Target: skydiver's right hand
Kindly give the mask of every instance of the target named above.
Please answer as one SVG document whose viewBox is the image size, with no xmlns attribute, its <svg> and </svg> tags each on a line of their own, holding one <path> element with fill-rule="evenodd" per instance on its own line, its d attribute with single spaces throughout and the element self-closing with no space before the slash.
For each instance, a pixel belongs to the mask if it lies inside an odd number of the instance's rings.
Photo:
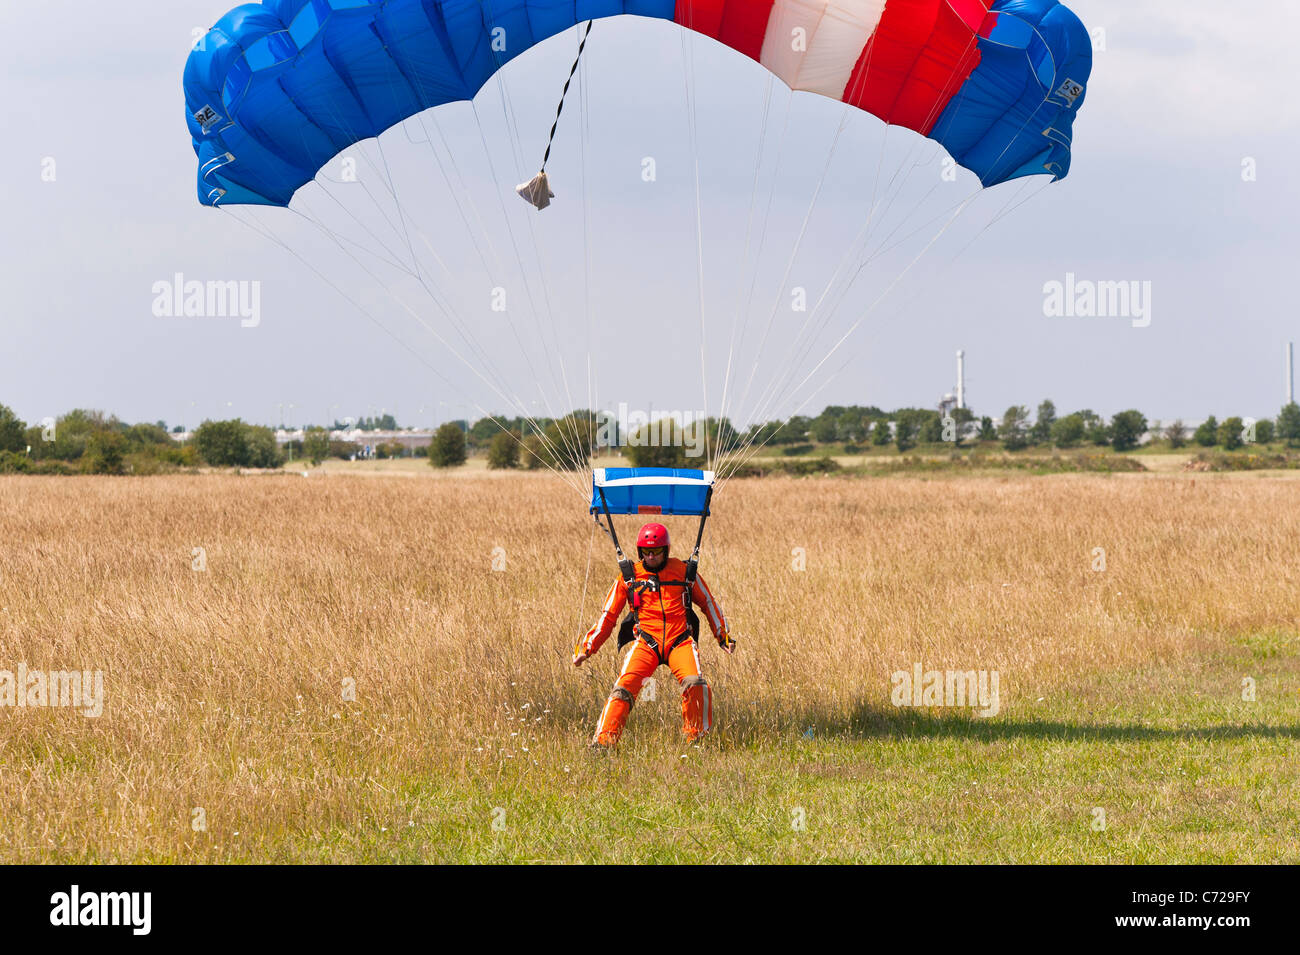
<svg viewBox="0 0 1300 955">
<path fill-rule="evenodd" d="M 576 649 L 573 658 L 573 665 L 576 667 L 580 667 L 586 660 L 590 658 L 590 654 L 585 652 L 580 649 Z"/>
</svg>

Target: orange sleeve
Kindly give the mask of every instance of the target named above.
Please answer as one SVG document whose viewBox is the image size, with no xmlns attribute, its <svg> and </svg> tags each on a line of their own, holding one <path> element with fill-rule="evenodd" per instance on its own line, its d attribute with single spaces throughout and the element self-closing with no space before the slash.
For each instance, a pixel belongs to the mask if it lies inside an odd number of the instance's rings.
<svg viewBox="0 0 1300 955">
<path fill-rule="evenodd" d="M 611 588 L 602 608 L 601 616 L 584 637 L 581 646 L 587 655 L 594 655 L 609 637 L 618 618 L 626 604 L 626 584 L 620 577 Z"/>
<path fill-rule="evenodd" d="M 715 637 L 719 638 L 729 632 L 727 621 L 702 576 L 697 576 L 692 591 L 692 601 L 703 610 Z"/>
</svg>

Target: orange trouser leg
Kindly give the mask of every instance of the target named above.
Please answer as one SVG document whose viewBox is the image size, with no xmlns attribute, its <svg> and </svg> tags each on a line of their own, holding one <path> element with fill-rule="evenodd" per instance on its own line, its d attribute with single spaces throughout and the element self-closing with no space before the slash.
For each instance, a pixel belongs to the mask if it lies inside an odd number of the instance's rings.
<svg viewBox="0 0 1300 955">
<path fill-rule="evenodd" d="M 652 674 L 660 662 L 657 654 L 644 645 L 643 641 L 637 640 L 630 646 L 617 682 L 602 712 L 593 741 L 607 746 L 616 743 L 644 680 Z"/>
<path fill-rule="evenodd" d="M 694 641 L 687 641 L 673 650 L 669 657 L 669 665 L 674 675 L 682 685 L 682 709 L 683 731 L 688 740 L 694 740 L 712 729 L 711 690 L 701 675 L 697 647 Z"/>
</svg>

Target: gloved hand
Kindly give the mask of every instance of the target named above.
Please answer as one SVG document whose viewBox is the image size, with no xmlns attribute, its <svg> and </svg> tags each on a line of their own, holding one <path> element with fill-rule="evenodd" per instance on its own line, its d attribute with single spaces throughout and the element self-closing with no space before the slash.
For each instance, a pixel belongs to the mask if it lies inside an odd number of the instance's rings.
<svg viewBox="0 0 1300 955">
<path fill-rule="evenodd" d="M 581 642 L 575 646 L 572 660 L 574 667 L 580 667 L 586 660 L 590 658 L 590 654 L 585 651 L 584 646 Z"/>
<path fill-rule="evenodd" d="M 729 634 L 725 632 L 717 637 L 718 644 L 722 650 L 729 654 L 733 654 L 736 646 L 736 641 Z"/>
</svg>

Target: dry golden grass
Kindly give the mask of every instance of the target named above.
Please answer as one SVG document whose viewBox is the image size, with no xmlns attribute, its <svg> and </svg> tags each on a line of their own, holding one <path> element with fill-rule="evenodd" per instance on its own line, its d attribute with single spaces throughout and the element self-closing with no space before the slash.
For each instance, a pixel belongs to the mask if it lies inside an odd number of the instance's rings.
<svg viewBox="0 0 1300 955">
<path fill-rule="evenodd" d="M 741 642 L 733 659 L 702 646 L 720 728 L 699 769 L 683 772 L 676 737 L 675 688 L 660 670 L 659 699 L 634 710 L 619 766 L 595 768 L 582 750 L 615 673 L 612 643 L 579 672 L 567 658 L 616 572 L 607 540 L 594 537 L 576 492 L 544 474 L 466 476 L 210 475 L 145 478 L 0 478 L 0 668 L 103 669 L 108 700 L 99 719 L 60 709 L 0 709 L 0 862 L 606 858 L 789 858 L 761 834 L 783 829 L 781 801 L 727 852 L 691 854 L 684 835 L 657 857 L 613 807 L 635 787 L 669 801 L 714 785 L 723 799 L 749 801 L 810 771 L 793 768 L 788 749 L 804 732 L 871 745 L 873 725 L 889 720 L 889 674 L 920 661 L 927 667 L 1000 671 L 1003 716 L 1062 717 L 1037 701 L 1073 691 L 1091 674 L 1136 674 L 1131 692 L 1159 698 L 1163 676 L 1255 633 L 1293 634 L 1300 625 L 1300 483 L 1265 478 L 1124 476 L 736 480 L 718 496 L 702 568 Z M 488 824 L 495 805 L 533 820 L 507 843 Z M 888 819 L 846 797 L 870 840 L 891 839 Z M 959 731 L 941 741 L 953 766 L 969 759 Z M 817 858 L 863 858 L 872 853 L 842 846 Z M 1295 757 L 1295 733 L 1282 738 L 1276 758 Z M 681 552 L 694 522 L 673 522 Z M 792 570 L 793 548 L 806 551 L 806 572 Z M 495 547 L 505 548 L 506 571 L 492 570 Z M 1106 571 L 1094 571 L 1094 548 L 1105 549 Z M 205 552 L 206 570 L 192 569 L 194 548 Z M 355 680 L 356 701 L 342 699 L 346 679 Z M 828 775 L 853 774 L 839 756 Z M 977 858 L 939 847 L 939 858 Z M 208 829 L 191 826 L 200 806 Z"/>
</svg>

